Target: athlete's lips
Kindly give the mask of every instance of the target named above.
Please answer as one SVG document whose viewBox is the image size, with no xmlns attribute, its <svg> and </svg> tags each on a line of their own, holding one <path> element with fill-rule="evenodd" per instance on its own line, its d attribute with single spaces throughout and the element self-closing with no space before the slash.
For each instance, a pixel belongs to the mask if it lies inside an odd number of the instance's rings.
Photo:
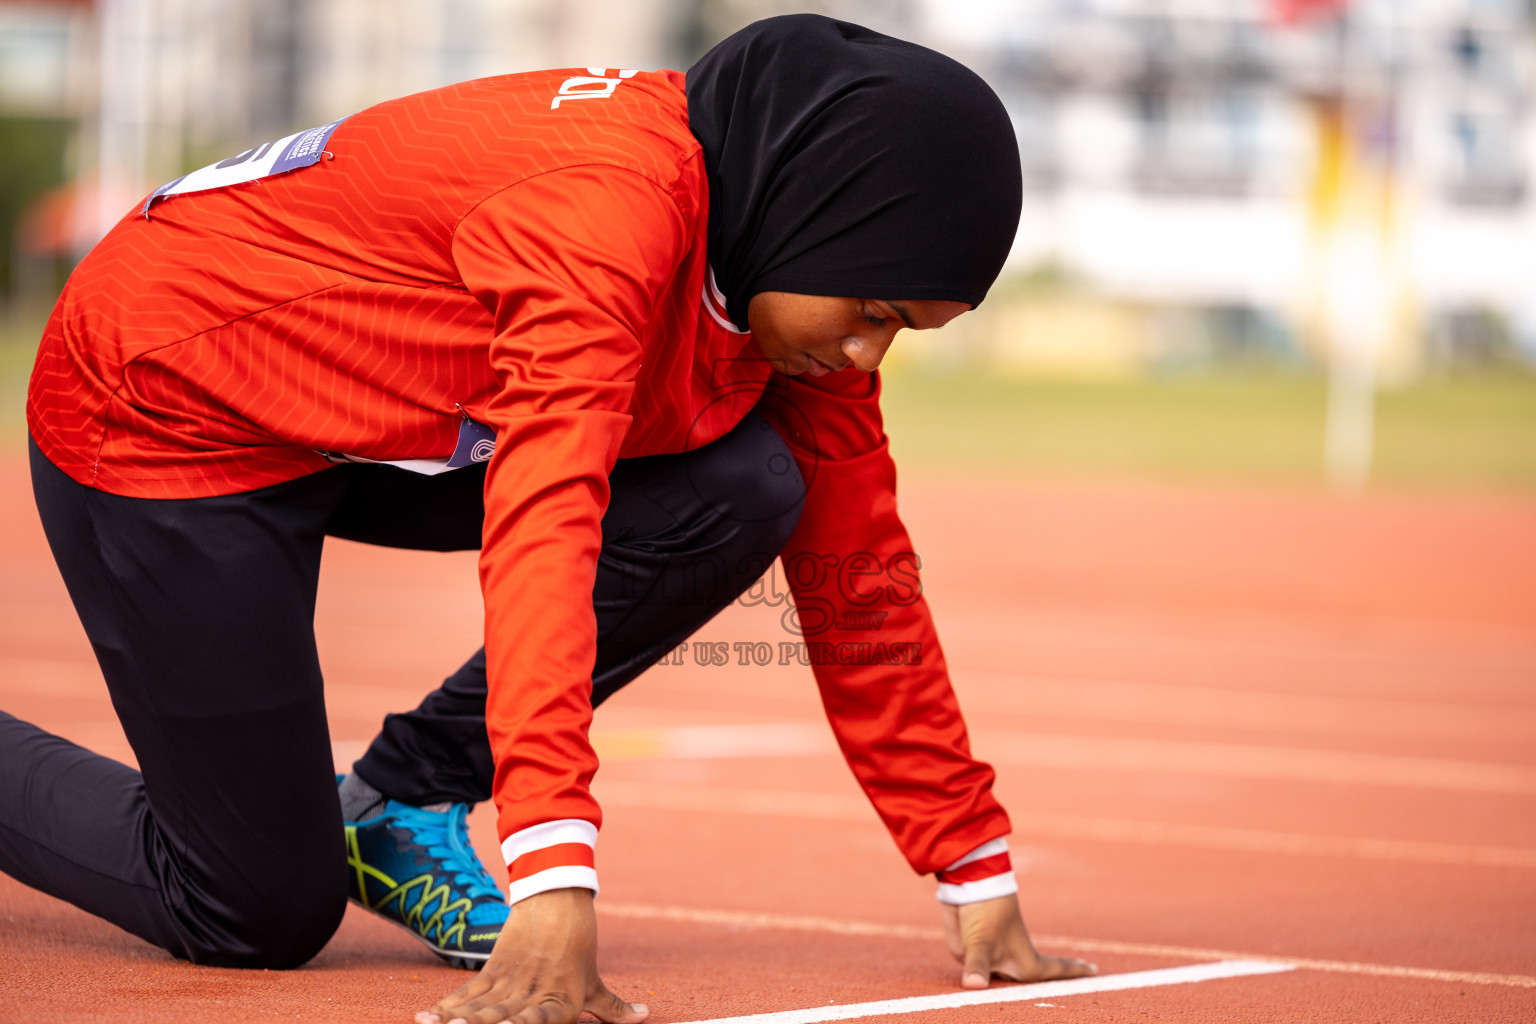
<svg viewBox="0 0 1536 1024">
<path fill-rule="evenodd" d="M 805 371 L 816 378 L 836 371 L 831 367 L 812 356 L 808 353 L 802 353 L 806 360 L 806 366 Z"/>
</svg>

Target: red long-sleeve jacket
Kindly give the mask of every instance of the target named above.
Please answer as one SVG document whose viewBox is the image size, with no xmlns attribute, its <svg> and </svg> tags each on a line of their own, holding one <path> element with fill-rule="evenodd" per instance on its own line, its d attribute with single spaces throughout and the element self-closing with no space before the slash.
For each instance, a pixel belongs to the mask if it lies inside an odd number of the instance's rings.
<svg viewBox="0 0 1536 1024">
<path fill-rule="evenodd" d="M 775 376 L 750 340 L 726 319 L 707 262 L 708 191 L 700 147 L 689 131 L 681 74 L 572 69 L 479 80 L 392 101 L 179 179 L 125 217 L 74 273 L 47 327 L 29 391 L 28 422 L 42 453 L 77 482 L 119 495 L 185 499 L 241 492 L 323 470 L 338 456 L 425 465 L 454 453 L 467 419 L 493 429 L 481 563 L 489 673 L 488 728 L 496 762 L 495 796 L 514 900 L 553 887 L 597 884 L 591 856 L 601 812 L 587 789 L 598 764 L 587 737 L 596 624 L 590 603 L 610 472 L 617 458 L 686 451 L 722 436 L 756 405 L 788 438 L 810 487 L 802 519 L 785 557 L 827 711 L 847 760 L 916 871 L 956 868 L 953 884 L 1007 869 L 992 842 L 1009 830 L 987 766 L 973 759 L 895 505 L 894 472 L 880 425 L 877 378 L 848 371 L 812 381 Z M 953 862 L 983 852 L 967 869 Z"/>
</svg>

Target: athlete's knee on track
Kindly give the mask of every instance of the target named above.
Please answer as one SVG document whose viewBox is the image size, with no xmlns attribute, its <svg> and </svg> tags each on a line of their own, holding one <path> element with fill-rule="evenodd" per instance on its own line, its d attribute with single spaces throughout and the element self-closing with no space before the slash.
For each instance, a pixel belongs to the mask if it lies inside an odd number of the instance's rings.
<svg viewBox="0 0 1536 1024">
<path fill-rule="evenodd" d="M 344 915 L 346 903 L 345 875 L 328 864 L 324 879 L 317 877 L 269 884 L 247 885 L 209 895 L 202 908 L 184 907 L 187 939 L 187 959 L 206 965 L 255 969 L 286 969 L 298 967 L 312 959 L 334 935 Z"/>
</svg>

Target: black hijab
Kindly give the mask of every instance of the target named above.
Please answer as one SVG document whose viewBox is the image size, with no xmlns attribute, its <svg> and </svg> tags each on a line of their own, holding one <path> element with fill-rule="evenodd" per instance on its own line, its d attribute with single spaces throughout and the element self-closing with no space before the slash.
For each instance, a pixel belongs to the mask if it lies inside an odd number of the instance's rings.
<svg viewBox="0 0 1536 1024">
<path fill-rule="evenodd" d="M 1022 193 L 1019 153 L 1010 119 L 996 95 L 975 73 L 940 53 L 854 25 L 814 15 L 790 15 L 757 22 L 714 47 L 686 73 L 690 129 L 703 146 L 710 189 L 708 252 L 732 320 L 745 328 L 750 297 L 767 290 L 886 299 L 943 299 L 978 304 L 1002 268 L 1017 229 Z"/>
</svg>

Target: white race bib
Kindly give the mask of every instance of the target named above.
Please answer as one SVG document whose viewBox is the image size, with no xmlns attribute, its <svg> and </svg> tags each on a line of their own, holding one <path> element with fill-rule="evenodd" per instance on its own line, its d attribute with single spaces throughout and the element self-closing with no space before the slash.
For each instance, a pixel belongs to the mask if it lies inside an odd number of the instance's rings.
<svg viewBox="0 0 1536 1024">
<path fill-rule="evenodd" d="M 488 461 L 494 453 L 496 446 L 496 435 L 493 428 L 464 416 L 454 451 L 449 457 L 400 460 L 373 460 L 332 451 L 317 452 L 332 462 L 345 462 L 392 465 L 422 475 L 434 475 Z"/>
<path fill-rule="evenodd" d="M 319 127 L 299 132 L 254 148 L 189 173 L 158 188 L 146 200 L 141 211 L 148 217 L 151 207 L 156 201 L 173 195 L 215 189 L 284 173 L 314 164 L 325 155 L 325 147 L 333 132 L 346 118 Z"/>
</svg>

